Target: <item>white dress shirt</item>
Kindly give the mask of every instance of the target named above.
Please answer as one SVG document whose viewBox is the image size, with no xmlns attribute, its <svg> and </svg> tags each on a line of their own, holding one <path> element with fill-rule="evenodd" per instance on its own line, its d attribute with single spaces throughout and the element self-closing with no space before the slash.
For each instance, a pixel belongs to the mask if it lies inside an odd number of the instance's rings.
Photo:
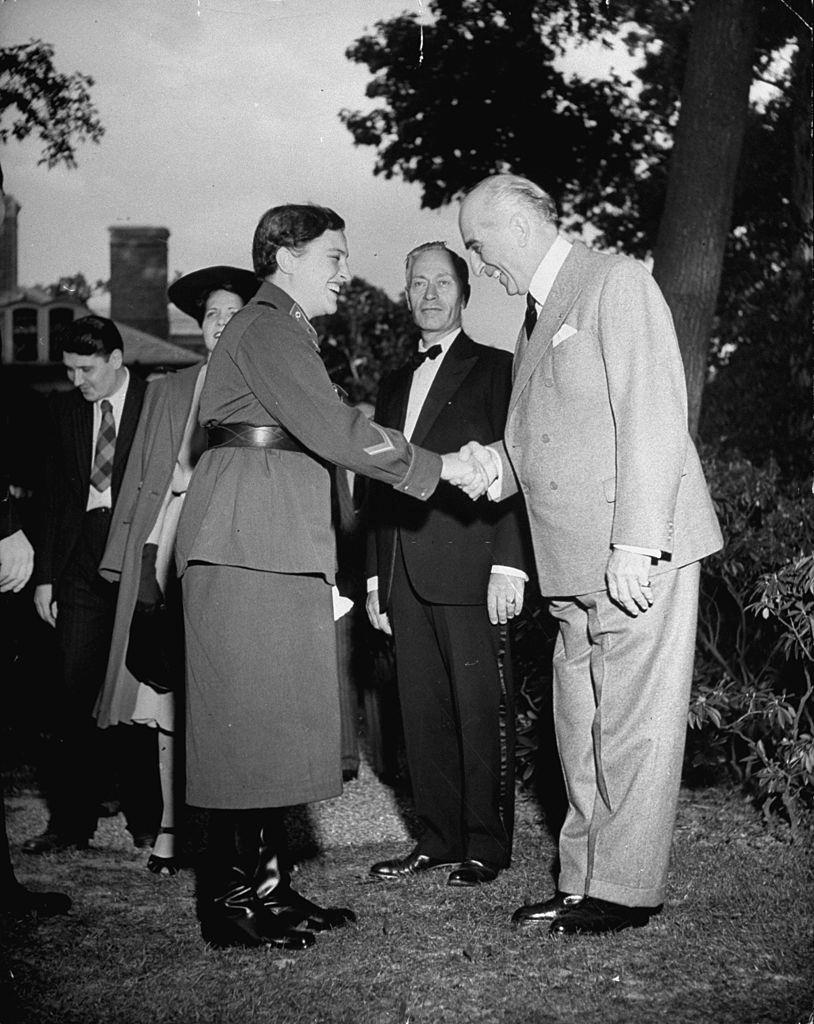
<svg viewBox="0 0 814 1024">
<path fill-rule="evenodd" d="M 123 382 L 116 392 L 105 399 L 101 399 L 93 403 L 93 418 L 92 441 L 90 455 L 90 465 L 92 473 L 98 436 L 101 426 L 101 402 L 105 400 L 111 403 L 117 438 L 119 434 L 122 415 L 129 382 L 129 372 L 125 367 L 125 374 Z M 112 487 L 108 487 L 103 491 L 99 491 L 90 483 L 86 511 L 102 508 L 112 508 Z"/>
<path fill-rule="evenodd" d="M 408 440 L 412 440 L 412 435 L 425 401 L 445 356 L 452 344 L 459 334 L 461 329 L 457 328 L 428 345 L 423 338 L 419 343 L 419 352 L 424 352 L 437 343 L 441 348 L 441 352 L 433 359 L 427 359 L 413 372 L 403 433 Z"/>
<path fill-rule="evenodd" d="M 429 344 L 422 338 L 419 344 L 419 352 L 424 352 L 435 344 L 440 345 L 442 351 L 433 359 L 427 359 L 413 372 L 403 433 L 408 440 L 412 440 L 412 435 L 426 399 L 445 356 L 462 329 L 457 328 Z M 512 567 L 493 565 L 492 572 L 518 577 L 528 581 L 527 573 Z M 367 579 L 367 592 L 378 590 L 378 577 L 374 576 Z"/>
</svg>

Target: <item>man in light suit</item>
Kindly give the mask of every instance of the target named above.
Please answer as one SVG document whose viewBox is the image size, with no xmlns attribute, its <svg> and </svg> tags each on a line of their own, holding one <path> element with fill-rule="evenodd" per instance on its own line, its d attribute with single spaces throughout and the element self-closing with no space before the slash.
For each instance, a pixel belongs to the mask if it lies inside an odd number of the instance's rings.
<svg viewBox="0 0 814 1024">
<path fill-rule="evenodd" d="M 521 490 L 526 501 L 541 588 L 560 627 L 554 658 L 554 723 L 570 806 L 559 840 L 560 873 L 554 898 L 517 909 L 515 923 L 548 922 L 551 934 L 599 933 L 644 925 L 662 905 L 680 780 L 694 652 L 700 559 L 722 547 L 722 539 L 697 454 L 687 429 L 684 372 L 670 312 L 656 282 L 642 265 L 626 257 L 600 254 L 559 235 L 552 199 L 531 181 L 511 175 L 496 175 L 477 184 L 462 201 L 459 226 L 475 272 L 498 278 L 508 295 L 527 295 L 527 315 L 515 352 L 513 389 L 503 443 L 487 448 L 471 444 L 466 453 L 487 468 L 491 498 L 503 499 Z"/>
<path fill-rule="evenodd" d="M 408 877 L 437 867 L 449 870 L 448 885 L 470 887 L 490 882 L 510 863 L 514 804 L 514 741 L 513 700 L 505 623 L 522 609 L 526 562 L 521 503 L 513 500 L 502 505 L 474 504 L 458 490 L 441 486 L 426 503 L 419 503 L 375 482 L 370 485 L 369 520 L 372 528 L 368 564 L 368 614 L 373 627 L 394 634 L 398 683 L 408 763 L 416 809 L 424 831 L 409 855 L 373 864 L 372 875 L 385 878 Z M 462 331 L 462 311 L 470 294 L 467 262 L 438 241 L 416 247 L 406 259 L 407 301 L 421 338 L 413 360 L 381 383 L 374 419 L 385 426 L 397 428 L 415 443 L 439 454 L 456 448 L 472 437 L 487 443 L 502 436 L 511 388 L 511 354 L 475 343 Z"/>
<path fill-rule="evenodd" d="M 98 731 L 91 713 L 105 675 L 116 601 L 116 588 L 98 575 L 98 566 L 106 543 L 112 510 L 116 500 L 147 387 L 123 365 L 123 340 L 113 320 L 91 315 L 72 322 L 63 339 L 63 362 L 73 389 L 52 396 L 47 430 L 46 471 L 40 495 L 42 534 L 35 546 L 35 606 L 40 617 L 55 629 L 62 674 L 54 716 L 56 744 L 47 789 L 50 816 L 47 831 L 24 842 L 23 852 L 38 854 L 87 847 L 96 827 L 103 790 L 115 759 L 121 778 L 123 809 L 137 848 L 152 846 L 161 807 L 154 731 L 142 726 L 123 728 L 110 737 Z"/>
</svg>

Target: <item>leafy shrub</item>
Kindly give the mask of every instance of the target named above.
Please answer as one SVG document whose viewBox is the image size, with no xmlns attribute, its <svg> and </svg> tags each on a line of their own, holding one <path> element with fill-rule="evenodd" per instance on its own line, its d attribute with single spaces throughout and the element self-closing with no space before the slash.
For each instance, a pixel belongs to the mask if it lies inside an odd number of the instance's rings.
<svg viewBox="0 0 814 1024">
<path fill-rule="evenodd" d="M 800 824 L 811 801 L 811 777 L 806 784 L 799 765 L 802 747 L 810 746 L 812 715 L 810 672 L 811 651 L 794 644 L 788 625 L 789 616 L 812 615 L 814 596 L 806 587 L 799 561 L 811 552 L 814 527 L 809 500 L 801 496 L 801 484 L 783 482 L 775 462 L 759 468 L 740 456 L 724 458 L 706 452 L 705 470 L 725 538 L 724 549 L 704 561 L 702 568 L 696 666 L 690 711 L 686 777 L 691 781 L 712 781 L 724 771 L 754 792 L 769 820 L 782 808 L 795 827 Z"/>
<path fill-rule="evenodd" d="M 703 561 L 699 613 L 696 666 L 689 715 L 685 778 L 690 783 L 710 783 L 733 777 L 755 795 L 768 822 L 786 818 L 796 830 L 809 820 L 814 798 L 814 623 L 814 518 L 809 497 L 802 494 L 802 485 L 784 481 L 775 462 L 760 468 L 737 454 L 724 456 L 704 451 L 705 470 L 725 538 L 724 549 Z M 517 768 L 521 783 L 539 790 L 560 784 L 551 779 L 551 661 L 555 628 L 541 599 L 532 597 L 515 628 L 518 708 Z M 549 778 L 540 777 L 543 763 Z"/>
</svg>

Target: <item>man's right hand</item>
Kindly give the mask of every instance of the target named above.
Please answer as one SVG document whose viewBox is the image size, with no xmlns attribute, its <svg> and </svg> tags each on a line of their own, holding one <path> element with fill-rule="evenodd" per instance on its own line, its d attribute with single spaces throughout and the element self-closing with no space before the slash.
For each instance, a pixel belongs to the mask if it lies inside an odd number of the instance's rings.
<svg viewBox="0 0 814 1024">
<path fill-rule="evenodd" d="M 57 609 L 57 602 L 53 600 L 53 588 L 52 584 L 42 584 L 35 587 L 34 601 L 37 612 L 43 621 L 53 627 L 56 625 Z"/>
<path fill-rule="evenodd" d="M 33 571 L 34 553 L 33 549 L 22 529 L 0 540 L 0 593 L 10 592 L 17 593 L 26 585 Z"/>
<path fill-rule="evenodd" d="M 373 590 L 367 593 L 366 604 L 366 609 L 369 620 L 372 626 L 388 635 L 392 636 L 392 630 L 387 613 L 380 610 L 378 590 Z"/>
</svg>

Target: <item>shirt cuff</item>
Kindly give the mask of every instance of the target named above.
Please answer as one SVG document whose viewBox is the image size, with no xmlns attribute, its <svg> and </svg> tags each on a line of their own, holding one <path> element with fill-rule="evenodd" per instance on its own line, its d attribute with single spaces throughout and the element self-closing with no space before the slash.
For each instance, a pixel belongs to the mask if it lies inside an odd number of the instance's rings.
<svg viewBox="0 0 814 1024">
<path fill-rule="evenodd" d="M 500 565 L 493 565 L 491 569 L 491 573 L 501 573 L 508 576 L 512 576 L 520 578 L 527 582 L 529 579 L 528 575 L 523 571 L 513 567 Z"/>
<path fill-rule="evenodd" d="M 503 464 L 501 459 L 497 452 L 491 448 L 486 448 L 490 453 L 493 464 L 496 469 L 497 474 L 496 478 L 486 491 L 487 498 L 492 501 L 499 501 L 502 493 L 503 471 Z"/>
<path fill-rule="evenodd" d="M 378 590 L 378 576 L 372 576 L 367 579 L 367 593 L 369 593 Z"/>
<path fill-rule="evenodd" d="M 652 557 L 658 559 L 663 555 L 661 549 L 650 549 L 624 544 L 612 544 L 612 548 L 616 550 L 623 550 Z"/>
</svg>

